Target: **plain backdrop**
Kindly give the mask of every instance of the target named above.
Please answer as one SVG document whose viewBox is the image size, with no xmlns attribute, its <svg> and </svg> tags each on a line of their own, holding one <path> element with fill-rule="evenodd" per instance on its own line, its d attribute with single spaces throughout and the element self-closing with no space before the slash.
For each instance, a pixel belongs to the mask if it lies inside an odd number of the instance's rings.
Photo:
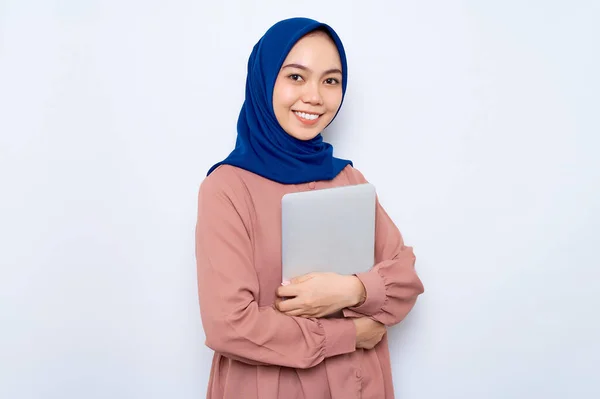
<svg viewBox="0 0 600 399">
<path fill-rule="evenodd" d="M 417 254 L 417 269 L 427 289 L 408 318 L 390 331 L 396 397 L 408 399 L 470 398 L 475 399 L 600 398 L 599 246 L 600 242 L 600 79 L 600 4 L 596 1 L 446 1 L 282 1 L 0 0 L 0 397 L 5 399 L 204 398 L 212 353 L 206 348 L 199 314 L 194 253 L 194 232 L 198 188 L 208 168 L 234 148 L 237 117 L 243 100 L 247 60 L 253 45 L 276 20 L 303 15 L 332 24 L 346 45 L 349 67 L 347 99 L 338 118 L 325 134 L 340 157 L 349 157 L 377 188 L 383 204 Z"/>
</svg>

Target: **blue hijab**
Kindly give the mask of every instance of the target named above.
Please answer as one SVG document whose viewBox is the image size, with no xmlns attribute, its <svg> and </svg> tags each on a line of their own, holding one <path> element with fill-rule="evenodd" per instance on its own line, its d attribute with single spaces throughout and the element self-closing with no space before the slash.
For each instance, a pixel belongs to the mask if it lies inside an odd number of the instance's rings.
<svg viewBox="0 0 600 399">
<path fill-rule="evenodd" d="M 352 165 L 351 161 L 333 157 L 333 147 L 328 143 L 324 142 L 321 133 L 311 140 L 303 141 L 295 138 L 286 133 L 277 121 L 272 105 L 274 85 L 283 62 L 296 42 L 306 34 L 320 28 L 328 31 L 336 44 L 342 64 L 342 101 L 346 90 L 347 76 L 347 67 L 344 49 L 340 39 L 333 29 L 327 25 L 307 18 L 292 18 L 278 22 L 270 28 L 254 47 L 249 59 L 246 85 L 245 100 L 238 119 L 236 147 L 226 159 L 212 166 L 207 175 L 220 165 L 225 164 L 236 166 L 277 182 L 285 184 L 296 184 L 321 180 L 332 180 L 348 164 Z"/>
</svg>

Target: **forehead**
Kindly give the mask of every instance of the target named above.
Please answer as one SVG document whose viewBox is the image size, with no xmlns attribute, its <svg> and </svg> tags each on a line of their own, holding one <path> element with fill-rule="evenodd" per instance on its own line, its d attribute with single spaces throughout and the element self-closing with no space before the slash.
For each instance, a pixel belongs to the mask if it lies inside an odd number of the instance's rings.
<svg viewBox="0 0 600 399">
<path fill-rule="evenodd" d="M 341 69 L 341 59 L 337 47 L 331 38 L 324 32 L 320 32 L 311 33 L 299 39 L 289 52 L 285 60 L 284 65 L 291 62 L 301 64 L 310 67 L 318 67 L 322 65 L 325 69 L 335 67 Z"/>
</svg>

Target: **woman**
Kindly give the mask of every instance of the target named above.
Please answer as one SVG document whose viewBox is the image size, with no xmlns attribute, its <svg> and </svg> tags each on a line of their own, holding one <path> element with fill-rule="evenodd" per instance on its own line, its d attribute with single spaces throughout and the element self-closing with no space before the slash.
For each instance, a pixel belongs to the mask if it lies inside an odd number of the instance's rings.
<svg viewBox="0 0 600 399">
<path fill-rule="evenodd" d="M 294 278 L 289 285 L 281 286 L 281 198 L 285 193 L 363 183 L 365 179 L 350 161 L 334 158 L 331 146 L 324 142 L 320 133 L 335 117 L 342 103 L 347 81 L 346 57 L 339 36 L 328 26 L 306 18 L 294 18 L 279 22 L 269 29 L 255 46 L 249 60 L 245 101 L 239 117 L 236 147 L 228 158 L 212 167 L 200 187 L 196 245 L 200 307 L 207 345 L 215 351 L 207 398 L 255 398 L 260 399 L 291 398 L 393 398 L 393 390 L 386 327 L 400 322 L 412 308 L 423 287 L 414 270 L 415 257 L 410 247 L 405 246 L 399 231 L 378 202 L 376 216 L 376 263 L 370 271 L 354 276 L 344 276 L 331 273 L 315 273 Z"/>
</svg>

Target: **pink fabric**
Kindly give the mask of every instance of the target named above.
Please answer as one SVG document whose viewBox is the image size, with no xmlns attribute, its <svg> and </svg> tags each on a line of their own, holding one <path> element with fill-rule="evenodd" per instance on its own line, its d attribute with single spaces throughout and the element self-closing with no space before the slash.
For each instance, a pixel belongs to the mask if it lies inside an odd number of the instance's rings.
<svg viewBox="0 0 600 399">
<path fill-rule="evenodd" d="M 399 231 L 378 202 L 376 225 L 376 263 L 371 271 L 357 275 L 366 288 L 367 298 L 360 306 L 345 310 L 336 318 L 308 319 L 284 315 L 273 307 L 276 289 L 281 283 L 281 197 L 287 193 L 367 182 L 359 171 L 348 165 L 334 180 L 294 185 L 279 184 L 230 165 L 223 165 L 206 178 L 200 187 L 196 233 L 196 251 L 199 297 L 202 321 L 206 336 L 206 345 L 215 351 L 209 384 L 207 398 L 216 399 L 372 398 L 381 399 L 394 398 L 387 336 L 372 350 L 355 349 L 355 329 L 351 317 L 368 316 L 389 326 L 399 323 L 414 306 L 417 296 L 423 292 L 423 286 L 414 269 L 415 257 L 411 247 L 405 246 Z"/>
</svg>

